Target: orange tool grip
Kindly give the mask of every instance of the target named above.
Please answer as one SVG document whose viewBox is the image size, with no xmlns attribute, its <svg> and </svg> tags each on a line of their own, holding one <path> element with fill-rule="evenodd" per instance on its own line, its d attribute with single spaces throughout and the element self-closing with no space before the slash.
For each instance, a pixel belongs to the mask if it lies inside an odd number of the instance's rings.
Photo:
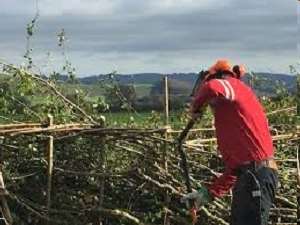
<svg viewBox="0 0 300 225">
<path fill-rule="evenodd" d="M 195 225 L 197 221 L 197 208 L 196 207 L 192 207 L 189 211 L 190 214 L 192 219 L 192 224 Z"/>
</svg>

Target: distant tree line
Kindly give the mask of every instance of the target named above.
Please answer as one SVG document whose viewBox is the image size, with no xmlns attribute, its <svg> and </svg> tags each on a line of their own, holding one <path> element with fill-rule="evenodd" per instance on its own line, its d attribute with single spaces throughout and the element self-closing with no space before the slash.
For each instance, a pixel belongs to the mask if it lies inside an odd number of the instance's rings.
<svg viewBox="0 0 300 225">
<path fill-rule="evenodd" d="M 139 111 L 144 111 L 155 110 L 160 111 L 164 109 L 164 86 L 162 81 L 158 81 L 152 86 L 149 94 L 145 96 L 141 97 L 138 96 L 133 86 L 131 85 L 120 84 L 119 89 L 121 97 L 116 94 L 117 90 L 113 89 L 105 94 L 105 98 L 107 99 L 107 102 L 110 106 L 110 111 L 120 111 L 126 108 L 127 103 L 133 108 Z M 189 96 L 191 89 L 191 84 L 185 81 L 175 80 L 169 80 L 169 104 L 171 110 L 175 110 L 182 109 L 187 101 L 189 100 Z M 124 99 L 121 98 L 124 97 Z"/>
</svg>

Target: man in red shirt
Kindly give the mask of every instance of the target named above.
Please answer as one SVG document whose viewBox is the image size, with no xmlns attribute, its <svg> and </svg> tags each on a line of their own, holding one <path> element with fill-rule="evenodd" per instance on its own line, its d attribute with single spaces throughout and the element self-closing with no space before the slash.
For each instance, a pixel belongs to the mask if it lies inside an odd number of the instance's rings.
<svg viewBox="0 0 300 225">
<path fill-rule="evenodd" d="M 215 198 L 221 197 L 233 187 L 233 195 L 231 211 L 231 225 L 266 225 L 269 217 L 269 211 L 273 201 L 278 182 L 277 167 L 274 158 L 274 150 L 266 116 L 262 107 L 252 90 L 244 83 L 240 79 L 244 72 L 242 66 L 236 66 L 232 69 L 230 63 L 226 60 L 219 60 L 210 68 L 204 81 L 198 89 L 195 97 L 191 105 L 191 109 L 190 114 L 193 119 L 197 119 L 200 115 L 204 107 L 208 105 L 212 108 L 215 119 L 215 124 L 218 147 L 225 165 L 225 172 L 206 187 L 201 187 L 198 191 L 187 194 L 182 201 L 194 200 L 198 207 L 211 201 Z"/>
</svg>

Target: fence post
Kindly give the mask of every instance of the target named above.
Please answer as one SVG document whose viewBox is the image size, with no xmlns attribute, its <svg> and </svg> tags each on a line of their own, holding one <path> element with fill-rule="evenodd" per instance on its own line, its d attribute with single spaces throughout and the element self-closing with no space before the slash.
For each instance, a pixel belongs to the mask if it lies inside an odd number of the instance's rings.
<svg viewBox="0 0 300 225">
<path fill-rule="evenodd" d="M 48 180 L 47 181 L 47 205 L 48 219 L 50 219 L 51 200 L 52 183 L 53 165 L 53 140 L 54 142 L 53 136 L 50 135 L 48 139 L 47 148 L 47 160 L 48 164 L 47 173 Z M 47 123 L 48 127 L 54 126 L 53 125 L 53 116 L 49 114 L 48 115 L 48 119 Z M 47 223 L 49 224 L 49 220 Z"/>
<path fill-rule="evenodd" d="M 164 137 L 167 141 L 168 137 L 169 123 L 169 93 L 168 78 L 166 75 L 164 78 L 164 103 L 165 121 L 165 130 Z M 165 213 L 164 218 L 164 225 L 170 225 L 170 222 L 168 214 L 168 206 L 170 202 L 169 194 L 168 191 L 166 191 L 165 196 L 165 205 L 164 209 Z M 164 145 L 163 156 L 163 165 L 162 165 L 165 170 L 166 173 L 168 173 L 168 159 L 167 154 L 168 148 L 168 144 L 166 141 Z"/>
<path fill-rule="evenodd" d="M 300 158 L 300 148 L 298 145 L 297 150 L 297 173 L 298 183 L 300 187 L 300 160 L 299 162 Z"/>
<path fill-rule="evenodd" d="M 164 78 L 164 103 L 165 121 L 164 120 L 165 129 L 164 138 L 167 139 L 168 139 L 168 130 L 170 129 L 169 122 L 169 93 L 168 78 L 166 75 Z M 168 144 L 166 141 L 165 143 L 163 155 L 163 160 L 164 164 L 163 166 L 167 173 L 168 168 L 167 161 L 167 154 Z"/>
<path fill-rule="evenodd" d="M 169 124 L 169 91 L 168 82 L 168 78 L 166 75 L 164 78 L 164 103 L 165 119 L 165 125 L 168 126 Z"/>
</svg>

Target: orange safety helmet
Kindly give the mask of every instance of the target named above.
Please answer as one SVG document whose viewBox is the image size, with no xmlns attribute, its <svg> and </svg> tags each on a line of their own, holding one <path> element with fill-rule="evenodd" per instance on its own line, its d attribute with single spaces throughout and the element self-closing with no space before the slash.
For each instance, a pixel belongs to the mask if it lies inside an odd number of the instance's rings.
<svg viewBox="0 0 300 225">
<path fill-rule="evenodd" d="M 232 69 L 231 71 L 232 66 L 230 62 L 228 60 L 224 59 L 219 59 L 221 60 L 217 60 L 217 61 L 214 65 L 209 68 L 209 70 L 208 70 L 210 75 L 211 75 L 215 74 L 219 72 L 228 71 L 232 73 Z"/>
</svg>

